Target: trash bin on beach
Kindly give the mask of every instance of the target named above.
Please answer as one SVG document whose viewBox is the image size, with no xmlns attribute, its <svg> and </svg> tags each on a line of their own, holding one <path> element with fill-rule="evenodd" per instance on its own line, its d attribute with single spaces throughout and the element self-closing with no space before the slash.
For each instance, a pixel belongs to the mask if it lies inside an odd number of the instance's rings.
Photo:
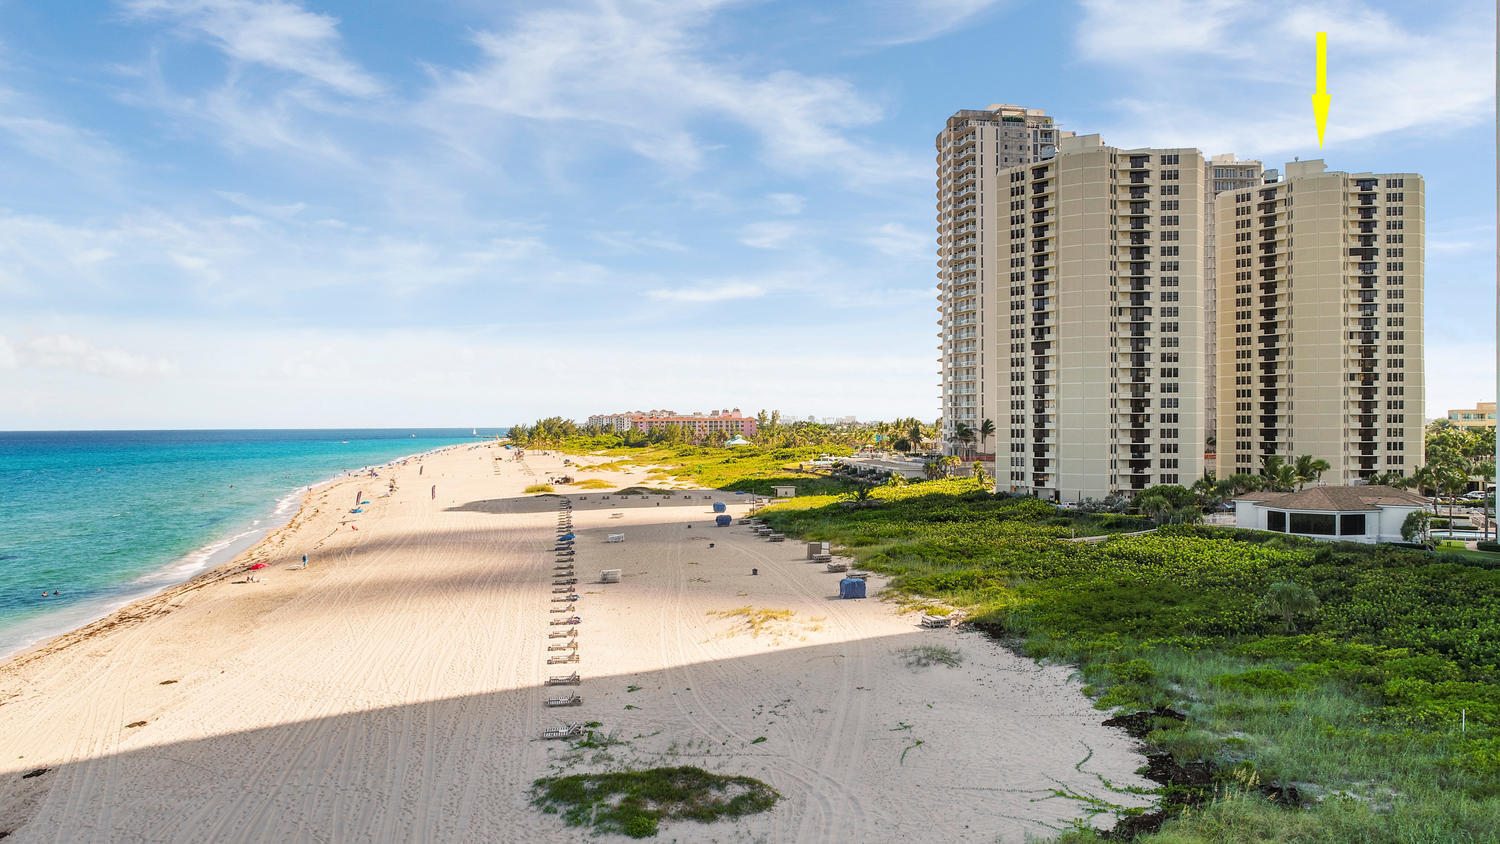
<svg viewBox="0 0 1500 844">
<path fill-rule="evenodd" d="M 730 526 L 732 520 L 730 515 L 724 514 L 716 516 L 715 521 L 716 526 L 721 527 L 725 527 Z"/>
</svg>

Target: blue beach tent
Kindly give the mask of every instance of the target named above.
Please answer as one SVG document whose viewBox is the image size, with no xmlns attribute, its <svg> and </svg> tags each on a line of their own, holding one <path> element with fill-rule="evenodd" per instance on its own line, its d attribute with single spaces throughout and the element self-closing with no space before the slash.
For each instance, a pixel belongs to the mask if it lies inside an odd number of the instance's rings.
<svg viewBox="0 0 1500 844">
<path fill-rule="evenodd" d="M 716 516 L 715 520 L 716 526 L 721 527 L 731 526 L 731 516 L 725 514 Z"/>
<path fill-rule="evenodd" d="M 714 502 L 711 509 L 716 513 L 724 513 L 727 509 L 726 504 L 722 502 Z"/>
<path fill-rule="evenodd" d="M 840 598 L 846 599 L 855 598 L 866 598 L 866 582 L 858 578 L 843 578 L 840 583 Z"/>
</svg>

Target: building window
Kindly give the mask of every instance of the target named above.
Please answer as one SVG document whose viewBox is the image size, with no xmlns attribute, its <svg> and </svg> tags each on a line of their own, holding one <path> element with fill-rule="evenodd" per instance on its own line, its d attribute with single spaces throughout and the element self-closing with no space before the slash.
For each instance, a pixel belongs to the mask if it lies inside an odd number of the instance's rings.
<svg viewBox="0 0 1500 844">
<path fill-rule="evenodd" d="M 1286 532 L 1286 513 L 1282 511 L 1269 511 L 1267 526 L 1268 530 L 1278 532 Z"/>
<path fill-rule="evenodd" d="M 1365 534 L 1366 530 L 1366 515 L 1361 513 L 1359 514 L 1345 514 L 1340 517 L 1340 528 L 1339 535 L 1346 536 L 1361 536 Z"/>
<path fill-rule="evenodd" d="M 1332 514 L 1291 512 L 1289 521 L 1291 533 L 1314 535 L 1337 535 L 1337 517 Z"/>
</svg>

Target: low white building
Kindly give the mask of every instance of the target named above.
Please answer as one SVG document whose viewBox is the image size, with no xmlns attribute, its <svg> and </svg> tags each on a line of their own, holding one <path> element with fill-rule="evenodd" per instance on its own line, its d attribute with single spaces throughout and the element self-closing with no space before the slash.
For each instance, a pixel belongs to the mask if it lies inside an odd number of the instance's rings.
<svg viewBox="0 0 1500 844">
<path fill-rule="evenodd" d="M 1428 505 L 1427 499 L 1411 492 L 1383 485 L 1319 486 L 1288 493 L 1264 492 L 1241 496 L 1235 499 L 1235 527 L 1284 533 L 1312 538 L 1369 543 L 1403 541 L 1401 529 L 1407 515 Z"/>
</svg>

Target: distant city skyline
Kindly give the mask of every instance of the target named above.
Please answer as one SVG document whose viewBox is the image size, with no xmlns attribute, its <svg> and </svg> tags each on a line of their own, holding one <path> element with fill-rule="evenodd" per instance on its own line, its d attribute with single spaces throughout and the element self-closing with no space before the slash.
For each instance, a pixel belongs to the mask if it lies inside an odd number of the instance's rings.
<svg viewBox="0 0 1500 844">
<path fill-rule="evenodd" d="M 1494 6 L 1487 4 L 1212 2 L 1094 0 L 1057 4 L 943 0 L 843 2 L 814 9 L 788 2 L 568 2 L 487 7 L 464 0 L 410 6 L 315 0 L 102 0 L 64 4 L 6 3 L 0 39 L 0 429 L 506 425 L 555 414 L 581 419 L 606 407 L 712 407 L 730 398 L 748 414 L 775 407 L 786 417 L 938 418 L 941 409 L 931 316 L 937 279 L 933 139 L 956 110 L 1010 102 L 1044 110 L 1062 131 L 1098 134 L 1114 148 L 1185 147 L 1267 163 L 1319 157 L 1346 172 L 1422 172 L 1427 184 L 1426 397 L 1429 416 L 1494 398 L 1493 249 L 1494 173 Z M 1330 112 L 1325 148 L 1318 150 L 1310 109 L 1314 31 L 1328 31 Z"/>
</svg>

